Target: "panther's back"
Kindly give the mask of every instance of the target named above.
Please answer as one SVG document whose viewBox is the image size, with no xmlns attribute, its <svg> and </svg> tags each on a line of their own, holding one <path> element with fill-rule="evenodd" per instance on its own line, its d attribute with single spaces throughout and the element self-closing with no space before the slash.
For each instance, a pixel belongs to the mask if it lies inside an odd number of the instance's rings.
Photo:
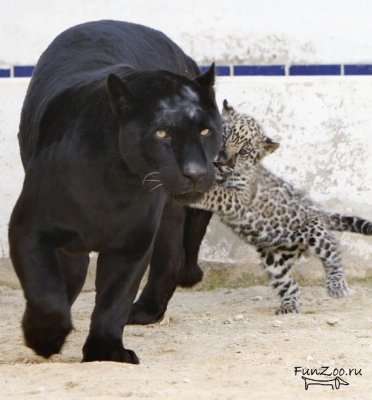
<svg viewBox="0 0 372 400">
<path fill-rule="evenodd" d="M 177 45 L 161 32 L 141 25 L 126 22 L 109 20 L 101 20 L 78 25 L 68 29 L 57 36 L 41 56 L 35 68 L 26 96 L 22 110 L 18 137 L 23 165 L 26 166 L 34 151 L 38 140 L 40 123 L 47 108 L 56 97 L 70 88 L 92 81 L 104 82 L 110 72 L 120 73 L 120 69 L 128 67 L 138 70 L 155 70 L 162 69 L 189 77 L 195 77 L 200 72 L 195 62 L 182 51 Z M 141 56 L 144 52 L 152 56 L 144 58 Z"/>
</svg>

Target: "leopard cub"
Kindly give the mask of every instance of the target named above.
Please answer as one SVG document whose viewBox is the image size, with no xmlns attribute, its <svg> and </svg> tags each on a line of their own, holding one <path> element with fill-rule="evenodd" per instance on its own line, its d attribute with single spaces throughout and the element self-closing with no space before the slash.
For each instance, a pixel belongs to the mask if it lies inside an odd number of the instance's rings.
<svg viewBox="0 0 372 400">
<path fill-rule="evenodd" d="M 260 126 L 253 118 L 235 111 L 225 100 L 222 115 L 224 134 L 223 148 L 219 155 L 216 170 L 217 177 L 215 186 L 200 199 L 193 207 L 211 211 L 217 214 L 223 222 L 248 243 L 255 246 L 260 256 L 263 266 L 269 277 L 271 285 L 279 296 L 281 302 L 277 314 L 298 313 L 299 293 L 298 285 L 290 274 L 294 261 L 304 254 L 310 254 L 319 258 L 324 266 L 326 277 L 326 287 L 329 295 L 333 297 L 343 297 L 349 293 L 342 267 L 338 243 L 331 231 L 348 231 L 368 235 L 372 235 L 372 223 L 357 217 L 323 211 L 303 193 L 271 172 L 260 163 L 261 159 L 276 150 L 279 145 L 267 137 Z"/>
</svg>

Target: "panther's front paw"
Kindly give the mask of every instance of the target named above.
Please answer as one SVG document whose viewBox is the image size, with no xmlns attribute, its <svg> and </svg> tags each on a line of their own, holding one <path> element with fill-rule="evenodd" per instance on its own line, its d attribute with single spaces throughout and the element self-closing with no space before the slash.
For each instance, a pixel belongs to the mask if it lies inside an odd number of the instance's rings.
<svg viewBox="0 0 372 400">
<path fill-rule="evenodd" d="M 161 310 L 156 312 L 155 311 L 151 312 L 138 305 L 134 303 L 131 308 L 131 309 L 126 325 L 144 325 L 153 324 L 158 322 L 164 317 L 165 311 Z"/>
<path fill-rule="evenodd" d="M 65 341 L 66 336 L 68 335 L 72 328 L 72 326 L 68 310 L 57 310 L 41 313 L 32 312 L 30 308 L 26 308 L 23 318 L 22 326 L 26 345 L 35 351 L 39 355 L 48 358 L 54 354 L 59 353 Z"/>
<path fill-rule="evenodd" d="M 139 360 L 137 356 L 134 351 L 124 348 L 121 340 L 93 339 L 95 338 L 88 338 L 83 348 L 83 362 L 102 361 L 110 361 L 128 363 L 135 364 L 139 364 Z"/>
<path fill-rule="evenodd" d="M 184 287 L 187 288 L 191 287 L 202 281 L 203 276 L 203 272 L 201 268 L 200 268 L 198 264 L 190 266 L 186 266 L 182 269 L 180 271 L 178 278 L 178 286 Z"/>
</svg>

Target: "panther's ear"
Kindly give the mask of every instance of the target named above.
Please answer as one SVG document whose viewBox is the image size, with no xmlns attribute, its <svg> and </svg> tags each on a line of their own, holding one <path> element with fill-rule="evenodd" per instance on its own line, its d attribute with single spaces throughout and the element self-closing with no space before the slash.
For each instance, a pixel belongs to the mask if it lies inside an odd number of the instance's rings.
<svg viewBox="0 0 372 400">
<path fill-rule="evenodd" d="M 278 149 L 280 145 L 278 142 L 275 142 L 270 139 L 270 138 L 266 138 L 265 140 L 260 143 L 262 148 L 265 155 L 268 155 L 272 153 Z"/>
<path fill-rule="evenodd" d="M 112 108 L 117 112 L 121 112 L 129 110 L 133 104 L 134 97 L 129 84 L 116 75 L 114 74 L 110 74 L 107 79 L 107 86 L 111 102 Z"/>
<path fill-rule="evenodd" d="M 201 85 L 208 88 L 212 88 L 214 86 L 215 80 L 215 63 L 212 63 L 209 69 L 204 73 L 196 77 L 195 80 L 197 82 Z"/>
</svg>

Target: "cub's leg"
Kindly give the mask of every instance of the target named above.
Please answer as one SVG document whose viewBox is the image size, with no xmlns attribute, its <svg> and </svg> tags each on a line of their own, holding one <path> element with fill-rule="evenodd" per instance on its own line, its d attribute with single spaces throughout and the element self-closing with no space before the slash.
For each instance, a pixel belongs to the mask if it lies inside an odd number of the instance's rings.
<svg viewBox="0 0 372 400">
<path fill-rule="evenodd" d="M 60 265 L 64 277 L 67 295 L 69 304 L 72 305 L 81 291 L 85 282 L 86 277 L 89 263 L 89 256 L 85 254 L 70 255 L 60 250 L 56 250 L 56 255 Z"/>
<path fill-rule="evenodd" d="M 107 249 L 100 252 L 97 261 L 96 286 L 96 304 L 93 312 L 89 334 L 83 348 L 83 361 L 114 361 L 138 364 L 139 360 L 133 351 L 124 348 L 122 339 L 124 327 L 127 321 L 131 307 L 137 292 L 141 280 L 149 262 L 152 250 L 152 238 L 149 243 L 144 236 L 141 241 L 132 243 L 130 248 L 116 249 Z"/>
<path fill-rule="evenodd" d="M 326 285 L 327 291 L 330 296 L 335 298 L 347 296 L 348 294 L 348 286 L 344 275 L 338 243 L 336 239 L 324 226 L 314 223 L 313 229 L 311 230 L 307 241 L 308 247 L 310 252 L 321 260 L 326 274 Z"/>
<path fill-rule="evenodd" d="M 24 313 L 22 324 L 26 345 L 31 348 L 38 354 L 47 358 L 60 351 L 66 337 L 72 328 L 70 313 L 70 306 L 66 292 L 64 278 L 55 253 L 55 249 L 50 246 L 46 237 L 41 235 L 37 229 L 17 223 L 15 215 L 19 210 L 15 209 L 9 227 L 9 235 L 10 253 L 12 262 L 22 286 L 26 300 L 26 309 Z"/>
<path fill-rule="evenodd" d="M 181 267 L 184 263 L 184 249 L 183 244 L 184 236 L 185 208 L 169 200 L 164 209 L 160 225 L 155 240 L 153 253 L 151 259 L 148 280 L 138 300 L 133 305 L 127 323 L 130 324 L 147 324 L 154 323 L 162 318 L 167 308 L 168 303 L 173 294 L 176 289 L 179 277 L 179 272 Z"/>
<path fill-rule="evenodd" d="M 281 300 L 280 308 L 274 313 L 277 314 L 298 313 L 299 289 L 296 282 L 291 275 L 291 271 L 294 259 L 299 255 L 294 251 L 278 251 L 273 248 L 269 249 L 259 249 L 259 252 L 263 266 L 270 279 L 270 284 Z"/>
</svg>

